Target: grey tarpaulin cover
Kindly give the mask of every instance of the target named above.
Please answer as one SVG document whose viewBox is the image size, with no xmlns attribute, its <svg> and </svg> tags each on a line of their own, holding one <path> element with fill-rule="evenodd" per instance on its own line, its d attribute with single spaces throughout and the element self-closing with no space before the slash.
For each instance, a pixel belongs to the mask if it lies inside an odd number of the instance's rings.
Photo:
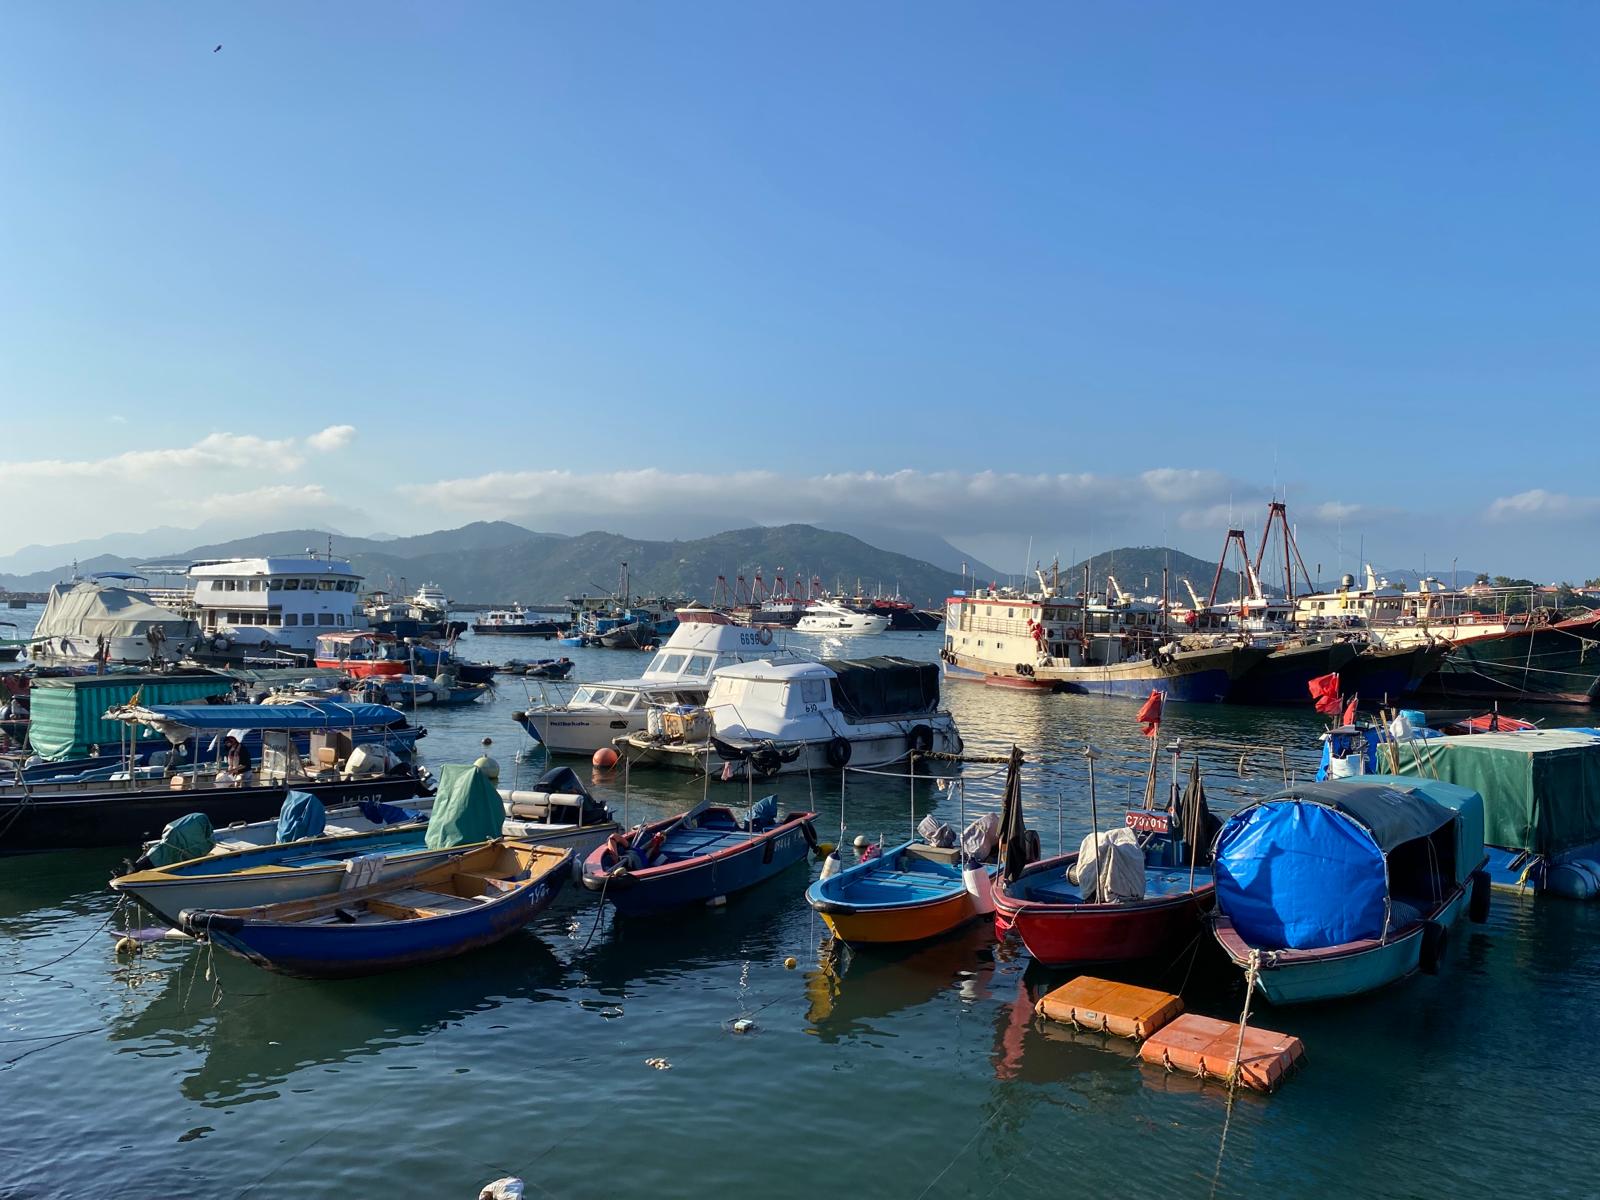
<svg viewBox="0 0 1600 1200">
<path fill-rule="evenodd" d="M 1086 835 L 1081 845 L 1077 862 L 1071 872 L 1071 878 L 1085 899 L 1104 902 L 1140 900 L 1145 896 L 1145 856 L 1132 831 L 1123 826 L 1098 834 Z M 1106 872 L 1104 882 L 1099 882 L 1102 869 Z"/>
</svg>

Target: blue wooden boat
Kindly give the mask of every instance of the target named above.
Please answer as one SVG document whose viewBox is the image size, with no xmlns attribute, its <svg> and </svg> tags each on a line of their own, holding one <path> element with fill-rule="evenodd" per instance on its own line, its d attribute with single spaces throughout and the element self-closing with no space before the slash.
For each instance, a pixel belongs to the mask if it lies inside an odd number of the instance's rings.
<svg viewBox="0 0 1600 1200">
<path fill-rule="evenodd" d="M 945 849 L 913 840 L 813 883 L 806 893 L 807 902 L 818 912 L 835 937 L 849 944 L 914 943 L 946 934 L 986 912 L 967 885 L 959 848 Z M 981 868 L 992 878 L 998 867 L 987 864 Z"/>
<path fill-rule="evenodd" d="M 752 809 L 753 817 L 743 820 L 730 808 L 703 804 L 674 818 L 640 826 L 626 834 L 618 834 L 592 852 L 583 865 L 583 884 L 613 903 L 620 914 L 644 914 L 715 902 L 763 882 L 800 861 L 817 844 L 812 811 L 776 817 L 776 799 L 770 796 Z"/>
<path fill-rule="evenodd" d="M 361 888 L 328 891 L 311 898 L 253 908 L 183 911 L 180 927 L 268 970 L 296 977 L 320 979 L 366 975 L 443 960 L 500 941 L 522 928 L 552 902 L 571 873 L 572 851 L 495 838 L 414 873 Z"/>
<path fill-rule="evenodd" d="M 1437 971 L 1449 927 L 1466 907 L 1474 921 L 1486 920 L 1490 889 L 1483 843 L 1483 802 L 1476 791 L 1449 783 L 1392 776 L 1367 776 L 1302 785 L 1236 812 L 1222 827 L 1215 844 L 1216 903 L 1215 936 L 1228 956 L 1247 972 L 1254 961 L 1257 989 L 1276 1005 L 1328 1000 L 1369 992 L 1420 970 Z"/>
</svg>

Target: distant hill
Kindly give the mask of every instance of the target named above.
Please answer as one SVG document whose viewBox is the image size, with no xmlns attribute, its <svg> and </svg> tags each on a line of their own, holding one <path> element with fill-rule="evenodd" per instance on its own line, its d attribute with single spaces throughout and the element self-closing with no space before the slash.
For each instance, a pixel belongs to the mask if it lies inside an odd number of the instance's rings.
<svg viewBox="0 0 1600 1200">
<path fill-rule="evenodd" d="M 920 605 L 938 605 L 952 588 L 961 587 L 961 575 L 912 557 L 878 549 L 856 537 L 803 525 L 742 529 L 686 541 L 649 541 L 599 531 L 572 537 L 533 532 L 505 522 L 480 522 L 457 529 L 383 541 L 333 535 L 334 553 L 348 556 L 369 587 L 411 591 L 424 582 L 437 583 L 459 603 L 557 603 L 569 595 L 608 593 L 616 587 L 621 560 L 630 563 L 630 589 L 636 595 L 675 595 L 711 601 L 717 577 L 751 576 L 760 567 L 769 584 L 780 567 L 794 580 L 818 576 L 829 586 L 895 589 Z M 328 532 L 296 528 L 194 547 L 170 557 L 176 561 L 327 549 Z M 0 588 L 39 592 L 72 574 L 70 562 L 52 569 L 25 574 L 0 574 Z M 137 558 L 101 555 L 77 562 L 79 573 L 134 570 L 143 563 Z"/>
<path fill-rule="evenodd" d="M 1217 564 L 1169 547 L 1121 547 L 1091 557 L 1063 570 L 1063 585 L 1075 592 L 1081 590 L 1085 567 L 1090 571 L 1093 592 L 1103 589 L 1107 575 L 1114 576 L 1122 590 L 1137 595 L 1160 595 L 1163 568 L 1167 568 L 1169 593 L 1175 602 L 1187 603 L 1190 598 L 1182 580 L 1188 579 L 1202 601 L 1206 600 Z M 1219 584 L 1217 599 L 1223 601 L 1236 599 L 1238 594 L 1237 571 L 1225 572 Z"/>
</svg>

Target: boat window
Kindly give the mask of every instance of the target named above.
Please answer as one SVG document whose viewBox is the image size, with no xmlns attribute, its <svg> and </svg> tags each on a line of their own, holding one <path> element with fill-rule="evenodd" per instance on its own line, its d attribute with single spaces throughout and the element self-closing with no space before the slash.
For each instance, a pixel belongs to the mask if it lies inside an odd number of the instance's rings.
<svg viewBox="0 0 1600 1200">
<path fill-rule="evenodd" d="M 696 676 L 705 676 L 711 669 L 713 660 L 711 655 L 703 654 L 690 655 L 685 673 Z"/>
<path fill-rule="evenodd" d="M 677 691 L 674 695 L 678 703 L 689 705 L 700 705 L 704 700 L 704 694 L 685 691 Z"/>
<path fill-rule="evenodd" d="M 276 578 L 272 578 L 267 581 L 267 590 L 274 591 L 282 590 L 282 581 Z"/>
<path fill-rule="evenodd" d="M 617 711 L 627 711 L 637 707 L 640 698 L 638 694 L 619 690 L 613 693 L 612 707 Z"/>
<path fill-rule="evenodd" d="M 337 625 L 342 626 L 345 624 L 345 615 L 341 613 L 342 614 L 337 614 Z"/>
<path fill-rule="evenodd" d="M 593 695 L 592 702 L 596 705 L 602 707 L 609 707 L 612 701 L 612 691 L 608 689 L 597 689 Z"/>
<path fill-rule="evenodd" d="M 233 591 L 237 590 L 237 582 L 231 579 L 224 582 L 224 589 L 227 591 Z"/>
<path fill-rule="evenodd" d="M 593 699 L 593 689 L 586 687 L 577 690 L 572 697 L 571 703 L 575 705 L 586 704 L 591 703 Z"/>
<path fill-rule="evenodd" d="M 283 626 L 299 626 L 299 614 L 290 612 L 283 615 Z"/>
<path fill-rule="evenodd" d="M 280 582 L 284 590 L 299 590 L 300 582 L 298 579 L 287 579 Z"/>
<path fill-rule="evenodd" d="M 800 695 L 803 703 L 820 703 L 826 700 L 828 692 L 826 681 L 821 679 L 802 679 L 800 683 Z"/>
<path fill-rule="evenodd" d="M 998 640 L 995 644 L 995 649 L 999 650 L 1004 648 L 1004 643 Z"/>
<path fill-rule="evenodd" d="M 326 580 L 320 580 L 318 588 L 319 591 L 329 591 L 333 590 L 334 581 Z"/>
<path fill-rule="evenodd" d="M 659 669 L 662 673 L 677 674 L 682 670 L 686 656 L 681 653 L 663 653 L 661 657 L 661 664 Z"/>
<path fill-rule="evenodd" d="M 281 614 L 276 611 L 267 613 L 267 625 L 277 627 L 281 625 Z"/>
<path fill-rule="evenodd" d="M 333 614 L 325 612 L 318 615 L 318 625 L 334 625 Z"/>
</svg>

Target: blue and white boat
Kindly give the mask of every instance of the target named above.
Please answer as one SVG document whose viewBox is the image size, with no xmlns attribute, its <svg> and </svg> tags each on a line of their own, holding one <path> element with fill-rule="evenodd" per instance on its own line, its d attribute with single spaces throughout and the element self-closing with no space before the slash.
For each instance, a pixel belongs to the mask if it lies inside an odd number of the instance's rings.
<svg viewBox="0 0 1600 1200">
<path fill-rule="evenodd" d="M 620 913 L 631 915 L 664 912 L 694 905 L 711 904 L 763 882 L 801 861 L 817 844 L 813 811 L 778 816 L 775 797 L 767 797 L 752 808 L 750 818 L 743 820 L 730 808 L 702 804 L 680 816 L 637 827 L 628 833 L 616 835 L 592 852 L 583 865 L 583 884 L 611 902 Z"/>
<path fill-rule="evenodd" d="M 498 942 L 523 928 L 552 902 L 570 876 L 574 851 L 497 839 L 462 850 L 421 870 L 354 889 L 335 886 L 310 898 L 258 907 L 223 910 L 184 910 L 180 915 L 180 928 L 269 970 L 297 977 L 318 979 L 360 976 L 438 961 Z"/>
<path fill-rule="evenodd" d="M 182 819 L 189 825 L 148 848 L 131 872 L 111 880 L 113 890 L 128 895 L 163 922 L 176 925 L 182 910 L 246 908 L 309 898 L 335 887 L 378 882 L 427 867 L 456 853 L 465 844 L 499 835 L 585 854 L 620 829 L 605 805 L 587 792 L 568 767 L 551 771 L 531 790 L 502 793 L 473 765 L 443 765 L 438 794 L 410 806 L 368 805 L 355 812 L 326 812 L 311 794 L 292 791 L 277 822 L 213 832 L 207 824 L 197 830 L 192 816 Z M 430 836 L 434 825 L 453 827 L 451 836 Z M 472 811 L 471 827 L 463 829 L 461 814 Z"/>
<path fill-rule="evenodd" d="M 1254 975 L 1256 988 L 1275 1005 L 1338 999 L 1369 992 L 1421 970 L 1437 971 L 1450 926 L 1469 905 L 1473 921 L 1486 920 L 1490 893 L 1483 842 L 1483 801 L 1475 790 L 1435 780 L 1382 775 L 1301 785 L 1235 812 L 1218 833 L 1214 851 L 1216 890 L 1215 936 L 1232 961 Z"/>
</svg>

